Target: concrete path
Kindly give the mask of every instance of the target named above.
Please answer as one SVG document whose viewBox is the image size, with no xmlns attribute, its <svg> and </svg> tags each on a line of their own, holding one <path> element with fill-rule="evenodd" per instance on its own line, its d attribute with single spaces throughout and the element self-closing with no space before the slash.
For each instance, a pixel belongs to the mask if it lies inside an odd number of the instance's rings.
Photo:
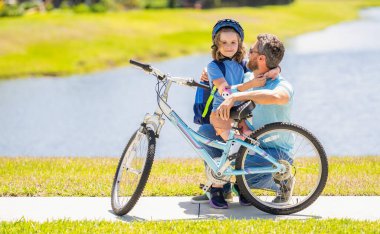
<svg viewBox="0 0 380 234">
<path fill-rule="evenodd" d="M 122 217 L 115 216 L 112 212 L 110 204 L 110 198 L 84 197 L 0 197 L 0 221 L 13 221 L 23 218 L 27 220 L 42 221 L 61 219 L 82 220 L 86 219 L 91 220 L 131 221 L 135 220 L 140 221 L 160 220 L 199 219 L 224 219 L 228 218 L 243 219 L 302 219 L 315 218 L 319 219 L 336 218 L 348 218 L 358 220 L 380 220 L 380 196 L 360 196 L 360 197 L 348 196 L 344 197 L 321 197 L 313 204 L 308 208 L 298 213 L 292 215 L 282 216 L 271 215 L 263 212 L 254 207 L 244 207 L 240 206 L 235 196 L 235 202 L 230 204 L 229 210 L 218 210 L 210 208 L 208 204 L 192 204 L 190 201 L 191 197 L 142 197 L 132 211 L 128 214 Z"/>
</svg>

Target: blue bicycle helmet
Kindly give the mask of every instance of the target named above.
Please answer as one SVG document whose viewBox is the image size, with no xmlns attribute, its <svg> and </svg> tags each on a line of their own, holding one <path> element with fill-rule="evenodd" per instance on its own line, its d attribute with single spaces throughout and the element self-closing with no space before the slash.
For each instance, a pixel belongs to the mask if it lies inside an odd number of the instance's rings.
<svg viewBox="0 0 380 234">
<path fill-rule="evenodd" d="M 240 35 L 242 42 L 244 39 L 244 31 L 240 24 L 236 21 L 232 19 L 224 19 L 218 21 L 213 28 L 212 35 L 212 39 L 213 41 L 216 35 L 219 30 L 226 27 L 232 28 Z"/>
</svg>

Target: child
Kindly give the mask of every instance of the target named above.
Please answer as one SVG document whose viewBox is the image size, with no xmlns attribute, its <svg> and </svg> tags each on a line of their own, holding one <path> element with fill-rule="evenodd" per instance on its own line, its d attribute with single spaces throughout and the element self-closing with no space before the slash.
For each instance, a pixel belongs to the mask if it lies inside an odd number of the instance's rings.
<svg viewBox="0 0 380 234">
<path fill-rule="evenodd" d="M 244 69 L 242 62 L 245 56 L 245 50 L 243 45 L 244 35 L 244 31 L 238 22 L 230 19 L 225 19 L 217 22 L 213 29 L 212 34 L 213 45 L 212 46 L 212 56 L 214 60 L 208 64 L 207 71 L 210 84 L 210 88 L 216 86 L 218 90 L 214 95 L 212 111 L 210 117 L 210 122 L 213 126 L 217 135 L 219 135 L 226 141 L 228 138 L 230 130 L 232 127 L 232 120 L 223 120 L 216 114 L 216 110 L 224 100 L 224 96 L 231 92 L 229 87 L 243 83 L 244 77 Z M 218 186 L 212 185 L 210 192 L 210 205 L 215 208 L 220 209 L 228 208 L 228 205 L 223 196 L 223 190 L 222 186 Z M 239 127 L 244 135 L 248 135 L 252 132 L 248 127 L 244 121 L 239 123 Z M 239 195 L 240 204 L 247 205 L 251 204 L 243 197 Z M 269 74 L 264 74 L 264 76 L 271 77 L 276 77 L 278 74 L 277 69 L 273 73 L 272 69 Z M 229 152 L 236 151 L 236 146 L 235 149 L 231 149 Z M 241 135 L 237 135 L 242 139 L 245 138 Z M 221 71 L 221 66 L 225 68 Z"/>
<path fill-rule="evenodd" d="M 212 110 L 210 117 L 210 122 L 213 126 L 217 135 L 220 135 L 226 142 L 231 128 L 232 120 L 222 120 L 215 112 L 224 99 L 224 95 L 228 94 L 231 86 L 243 83 L 244 75 L 244 69 L 241 63 L 245 55 L 245 50 L 243 45 L 244 35 L 244 31 L 238 22 L 230 19 L 225 19 L 217 22 L 214 27 L 212 33 L 212 39 L 213 43 L 212 47 L 212 56 L 214 60 L 208 64 L 207 71 L 210 84 L 210 88 L 215 86 L 218 90 L 214 95 Z M 229 207 L 223 196 L 223 187 L 212 185 L 210 191 L 210 206 L 221 210 Z M 240 123 L 238 127 L 243 127 L 243 131 L 249 134 L 249 130 L 245 123 Z M 222 65 L 224 68 L 224 73 L 221 69 Z"/>
<path fill-rule="evenodd" d="M 244 69 L 242 64 L 245 54 L 245 50 L 243 45 L 244 31 L 238 22 L 230 19 L 225 19 L 217 22 L 213 29 L 212 36 L 213 41 L 212 52 L 213 61 L 208 64 L 207 70 L 210 82 L 210 87 L 216 86 L 218 90 L 214 96 L 212 111 L 210 117 L 210 122 L 215 129 L 216 133 L 222 137 L 226 141 L 228 138 L 231 127 L 232 120 L 223 120 L 216 114 L 216 110 L 223 101 L 225 96 L 229 95 L 231 86 L 243 83 L 244 75 Z M 249 135 L 251 132 L 244 122 L 239 123 L 239 127 L 242 129 L 244 134 Z M 223 63 L 225 75 L 218 64 L 218 63 Z"/>
</svg>

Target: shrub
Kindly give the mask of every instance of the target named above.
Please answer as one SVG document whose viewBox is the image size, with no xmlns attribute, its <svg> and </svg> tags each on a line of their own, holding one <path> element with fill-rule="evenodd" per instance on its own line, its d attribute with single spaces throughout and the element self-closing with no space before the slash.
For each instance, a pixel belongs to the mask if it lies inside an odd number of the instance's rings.
<svg viewBox="0 0 380 234">
<path fill-rule="evenodd" d="M 72 8 L 75 13 L 87 13 L 91 11 L 90 7 L 87 5 L 83 3 L 73 6 L 73 8 Z"/>
<path fill-rule="evenodd" d="M 140 3 L 139 4 L 139 0 L 116 0 L 117 3 L 121 5 L 125 8 L 138 8 Z"/>
<path fill-rule="evenodd" d="M 53 10 L 54 9 L 54 5 L 53 4 L 49 2 L 50 3 L 46 3 L 45 6 L 46 10 L 49 11 Z"/>
<path fill-rule="evenodd" d="M 22 16 L 24 13 L 25 12 L 23 6 L 21 5 L 4 5 L 0 11 L 0 17 L 15 16 Z"/>
<path fill-rule="evenodd" d="M 35 8 L 39 8 L 40 6 L 40 4 L 38 2 L 34 1 L 28 1 L 21 3 L 20 6 L 21 7 L 25 10 L 27 10 Z"/>
<path fill-rule="evenodd" d="M 117 11 L 118 10 L 122 10 L 122 9 L 121 5 L 116 3 L 116 1 L 112 0 L 101 0 L 91 6 L 93 12 L 105 12 L 111 10 Z"/>
<path fill-rule="evenodd" d="M 107 6 L 105 4 L 99 3 L 94 3 L 96 4 L 92 4 L 90 8 L 92 12 L 100 13 L 105 12 L 108 10 Z"/>
</svg>

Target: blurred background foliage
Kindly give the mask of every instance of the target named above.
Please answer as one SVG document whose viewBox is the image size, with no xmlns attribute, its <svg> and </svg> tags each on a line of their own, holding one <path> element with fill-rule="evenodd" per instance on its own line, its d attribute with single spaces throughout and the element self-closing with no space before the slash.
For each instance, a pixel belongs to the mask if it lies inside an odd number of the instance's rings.
<svg viewBox="0 0 380 234">
<path fill-rule="evenodd" d="M 57 9 L 65 9 L 70 10 L 76 13 L 84 13 L 91 12 L 98 13 L 110 11 L 119 11 L 131 9 L 145 9 L 180 8 L 189 8 L 204 9 L 222 7 L 258 6 L 269 5 L 279 5 L 292 3 L 294 0 L 237 0 L 233 1 L 229 0 L 0 0 L 0 16 L 6 17 L 7 16 L 21 16 L 26 13 L 30 14 L 31 13 L 45 12 Z"/>
<path fill-rule="evenodd" d="M 237 1 L 215 0 L 103 0 L 0 0 L 0 14 L 7 17 L 0 17 L 0 79 L 42 76 L 57 77 L 73 74 L 80 74 L 127 65 L 130 58 L 146 61 L 155 61 L 198 53 L 209 53 L 211 44 L 210 38 L 212 27 L 220 18 L 233 18 L 241 23 L 247 33 L 245 42 L 254 42 L 256 34 L 264 32 L 274 33 L 284 40 L 306 32 L 320 30 L 336 23 L 357 18 L 359 9 L 372 6 L 380 6 L 380 0 L 297 0 L 289 4 L 289 0 L 281 2 L 274 0 L 241 0 Z M 207 1 L 211 1 L 213 9 L 208 9 Z M 242 5 L 255 3 L 256 7 Z M 270 4 L 267 6 L 257 6 L 260 4 Z M 8 17 L 17 15 L 23 17 Z"/>
</svg>

